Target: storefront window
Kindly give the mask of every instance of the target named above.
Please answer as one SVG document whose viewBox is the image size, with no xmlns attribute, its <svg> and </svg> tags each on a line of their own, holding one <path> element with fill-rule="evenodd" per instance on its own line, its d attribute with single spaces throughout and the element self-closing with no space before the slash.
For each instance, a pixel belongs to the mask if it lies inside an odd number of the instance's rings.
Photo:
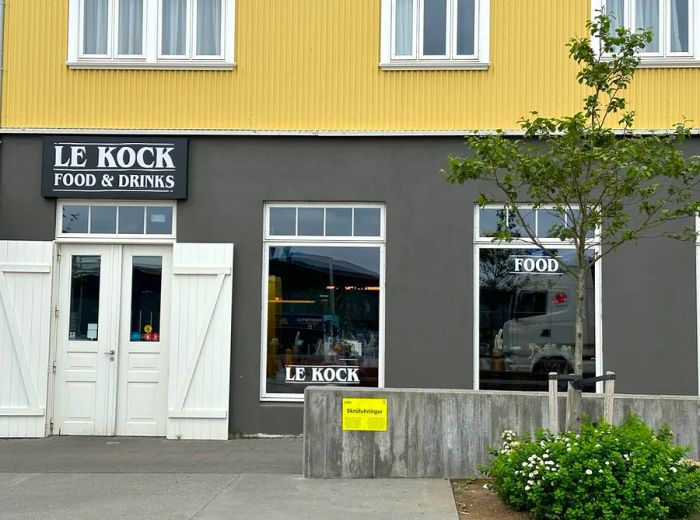
<svg viewBox="0 0 700 520">
<path fill-rule="evenodd" d="M 265 253 L 267 283 L 265 288 L 266 302 L 262 397 L 270 399 L 301 399 L 305 386 L 326 384 L 371 387 L 381 386 L 383 281 L 382 277 L 383 245 L 380 208 L 326 207 L 290 207 L 275 207 L 269 207 Z M 280 241 L 274 238 L 281 228 L 280 216 L 284 216 L 286 233 L 298 232 L 316 238 Z M 353 219 L 370 220 L 375 216 L 378 223 L 356 226 L 378 236 L 368 235 L 366 240 L 359 240 L 353 233 Z M 359 209 L 375 209 L 377 215 L 364 216 Z"/>
<path fill-rule="evenodd" d="M 577 263 L 571 244 L 555 239 L 548 239 L 547 252 L 535 247 L 529 239 L 519 238 L 509 243 L 495 242 L 484 235 L 484 229 L 494 227 L 499 220 L 493 209 L 487 209 L 486 218 L 480 222 L 481 237 L 477 238 L 478 266 L 478 326 L 477 335 L 479 388 L 497 390 L 547 390 L 548 372 L 573 373 L 574 359 L 576 303 L 576 282 L 574 277 L 567 273 L 567 267 L 576 269 Z M 583 363 L 584 377 L 593 377 L 596 372 L 596 326 L 595 269 L 587 274 L 586 284 Z M 548 210 L 527 211 L 533 230 L 542 223 L 540 234 L 546 238 L 550 227 L 566 220 Z M 589 385 L 584 389 L 594 391 L 594 385 Z M 595 247 L 592 243 L 591 255 Z"/>
</svg>

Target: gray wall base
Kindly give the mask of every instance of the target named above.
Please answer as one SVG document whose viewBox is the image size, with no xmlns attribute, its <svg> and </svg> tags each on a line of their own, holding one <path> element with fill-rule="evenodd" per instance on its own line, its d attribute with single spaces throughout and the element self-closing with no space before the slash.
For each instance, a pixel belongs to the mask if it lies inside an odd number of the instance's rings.
<svg viewBox="0 0 700 520">
<path fill-rule="evenodd" d="M 461 477 L 479 475 L 478 466 L 489 461 L 489 447 L 500 445 L 500 435 L 503 430 L 510 429 L 520 433 L 537 429 L 548 424 L 547 393 L 458 390 L 393 389 L 352 389 L 333 387 L 308 387 L 305 392 L 304 419 L 304 476 L 311 478 Z M 700 396 L 669 396 L 615 395 L 614 422 L 618 424 L 633 411 L 655 430 L 665 424 L 670 425 L 677 443 L 690 448 L 690 456 L 697 459 L 700 446 Z M 341 431 L 341 406 L 343 397 L 379 397 L 388 399 L 389 426 L 386 432 Z M 602 415 L 603 395 L 585 395 L 584 401 L 585 414 L 594 419 Z M 560 393 L 560 426 L 564 425 L 565 393 Z"/>
</svg>

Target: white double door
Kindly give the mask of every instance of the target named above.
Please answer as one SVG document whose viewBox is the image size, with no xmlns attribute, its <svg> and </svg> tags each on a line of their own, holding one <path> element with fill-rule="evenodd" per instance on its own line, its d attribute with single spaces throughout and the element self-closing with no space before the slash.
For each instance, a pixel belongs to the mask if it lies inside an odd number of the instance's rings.
<svg viewBox="0 0 700 520">
<path fill-rule="evenodd" d="M 168 246 L 124 245 L 70 245 L 60 245 L 57 342 L 53 433 L 63 435 L 119 435 L 162 436 L 166 435 L 170 291 L 172 274 L 172 248 Z"/>
</svg>

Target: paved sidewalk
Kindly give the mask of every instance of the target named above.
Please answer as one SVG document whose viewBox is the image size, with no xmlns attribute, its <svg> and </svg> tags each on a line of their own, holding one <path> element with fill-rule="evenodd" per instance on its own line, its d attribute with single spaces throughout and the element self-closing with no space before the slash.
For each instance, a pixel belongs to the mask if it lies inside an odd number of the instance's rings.
<svg viewBox="0 0 700 520">
<path fill-rule="evenodd" d="M 439 479 L 349 480 L 310 480 L 301 477 L 302 440 L 298 438 L 248 439 L 225 441 L 167 441 L 162 439 L 53 437 L 39 440 L 0 440 L 0 519 L 219 519 L 282 520 L 335 519 L 390 520 L 394 519 L 457 520 L 457 515 L 448 481 Z"/>
</svg>

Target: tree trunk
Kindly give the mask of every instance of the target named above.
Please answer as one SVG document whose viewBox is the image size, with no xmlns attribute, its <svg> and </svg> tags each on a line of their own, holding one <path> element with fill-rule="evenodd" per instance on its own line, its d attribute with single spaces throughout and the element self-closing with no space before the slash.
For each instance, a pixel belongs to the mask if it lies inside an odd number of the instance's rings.
<svg viewBox="0 0 700 520">
<path fill-rule="evenodd" d="M 574 368 L 574 374 L 583 376 L 583 354 L 586 288 L 586 271 L 584 267 L 585 257 L 579 259 L 579 270 L 576 277 L 576 308 L 575 331 Z M 573 384 L 569 381 L 567 396 L 566 420 L 565 429 L 569 431 L 579 432 L 581 428 L 582 402 L 582 388 L 574 388 Z"/>
</svg>

